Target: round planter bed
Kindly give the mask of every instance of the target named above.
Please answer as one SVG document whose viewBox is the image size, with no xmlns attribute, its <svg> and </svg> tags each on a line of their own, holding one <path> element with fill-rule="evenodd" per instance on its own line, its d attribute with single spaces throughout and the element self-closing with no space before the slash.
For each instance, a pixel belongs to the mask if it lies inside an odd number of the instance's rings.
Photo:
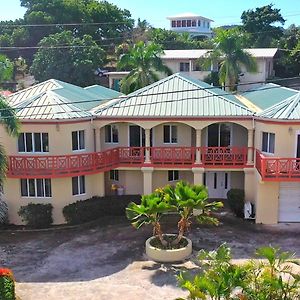
<svg viewBox="0 0 300 300">
<path fill-rule="evenodd" d="M 183 241 L 184 240 L 186 245 L 181 247 L 182 248 L 174 249 L 161 249 L 152 245 L 152 243 L 158 238 L 154 236 L 153 236 L 146 240 L 146 253 L 148 257 L 155 261 L 160 262 L 175 262 L 184 260 L 191 255 L 192 251 L 192 242 L 189 238 L 183 237 Z M 177 235 L 171 234 L 167 234 L 163 236 L 171 237 L 175 237 Z"/>
</svg>

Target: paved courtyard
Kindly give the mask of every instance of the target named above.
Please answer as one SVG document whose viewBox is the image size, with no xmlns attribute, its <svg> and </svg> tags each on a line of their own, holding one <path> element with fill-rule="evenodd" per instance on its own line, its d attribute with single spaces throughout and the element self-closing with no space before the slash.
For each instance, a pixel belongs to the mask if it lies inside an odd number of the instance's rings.
<svg viewBox="0 0 300 300">
<path fill-rule="evenodd" d="M 124 218 L 118 218 L 102 219 L 95 223 L 76 228 L 39 232 L 0 232 L 0 265 L 12 268 L 15 274 L 17 282 L 17 293 L 22 300 L 35 300 L 39 299 L 48 300 L 96 300 L 109 299 L 128 300 L 151 299 L 155 300 L 171 299 L 187 294 L 177 287 L 175 275 L 181 270 L 196 268 L 196 254 L 201 248 L 212 250 L 225 241 L 232 248 L 234 259 L 246 259 L 252 257 L 254 251 L 258 246 L 271 244 L 293 252 L 300 258 L 300 226 L 296 224 L 282 224 L 275 226 L 268 226 L 256 225 L 246 221 L 236 219 L 226 212 L 221 217 L 222 224 L 217 227 L 199 226 L 195 225 L 188 236 L 193 240 L 194 251 L 191 260 L 181 264 L 159 264 L 148 260 L 144 253 L 144 240 L 151 235 L 151 228 L 146 228 L 138 231 L 132 228 Z M 169 227 L 169 223 L 164 226 Z"/>
</svg>

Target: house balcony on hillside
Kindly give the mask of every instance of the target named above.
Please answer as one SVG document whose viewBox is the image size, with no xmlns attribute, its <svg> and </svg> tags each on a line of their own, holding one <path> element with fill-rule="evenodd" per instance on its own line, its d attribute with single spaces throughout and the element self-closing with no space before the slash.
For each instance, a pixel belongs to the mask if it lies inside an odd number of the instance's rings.
<svg viewBox="0 0 300 300">
<path fill-rule="evenodd" d="M 98 173 L 121 167 L 134 168 L 148 166 L 162 168 L 189 168 L 198 167 L 220 169 L 228 168 L 231 169 L 237 169 L 251 166 L 248 162 L 248 157 L 249 149 L 246 147 L 119 147 L 104 151 L 72 155 L 52 156 L 9 156 L 9 164 L 8 177 L 13 178 L 54 178 L 75 176 Z"/>
</svg>

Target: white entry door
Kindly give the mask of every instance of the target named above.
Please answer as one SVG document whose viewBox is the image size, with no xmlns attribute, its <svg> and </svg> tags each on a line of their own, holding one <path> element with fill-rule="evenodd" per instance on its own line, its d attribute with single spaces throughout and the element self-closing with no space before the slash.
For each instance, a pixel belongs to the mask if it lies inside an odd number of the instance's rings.
<svg viewBox="0 0 300 300">
<path fill-rule="evenodd" d="M 300 183 L 298 182 L 282 182 L 281 184 L 280 182 L 279 204 L 279 222 L 300 222 Z"/>
<path fill-rule="evenodd" d="M 205 173 L 205 183 L 208 189 L 209 194 L 209 198 L 218 198 L 225 199 L 227 195 L 228 190 L 230 189 L 230 177 L 228 172 L 215 172 L 211 171 Z"/>
</svg>

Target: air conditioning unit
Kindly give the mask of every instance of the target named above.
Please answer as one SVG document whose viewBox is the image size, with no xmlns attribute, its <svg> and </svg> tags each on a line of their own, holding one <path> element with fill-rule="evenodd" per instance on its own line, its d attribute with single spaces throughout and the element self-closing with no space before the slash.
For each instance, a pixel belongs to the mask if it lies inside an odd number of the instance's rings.
<svg viewBox="0 0 300 300">
<path fill-rule="evenodd" d="M 253 204 L 250 202 L 246 202 L 244 205 L 244 217 L 245 219 L 249 219 L 251 220 L 255 219 L 255 209 L 254 204 Z"/>
</svg>

